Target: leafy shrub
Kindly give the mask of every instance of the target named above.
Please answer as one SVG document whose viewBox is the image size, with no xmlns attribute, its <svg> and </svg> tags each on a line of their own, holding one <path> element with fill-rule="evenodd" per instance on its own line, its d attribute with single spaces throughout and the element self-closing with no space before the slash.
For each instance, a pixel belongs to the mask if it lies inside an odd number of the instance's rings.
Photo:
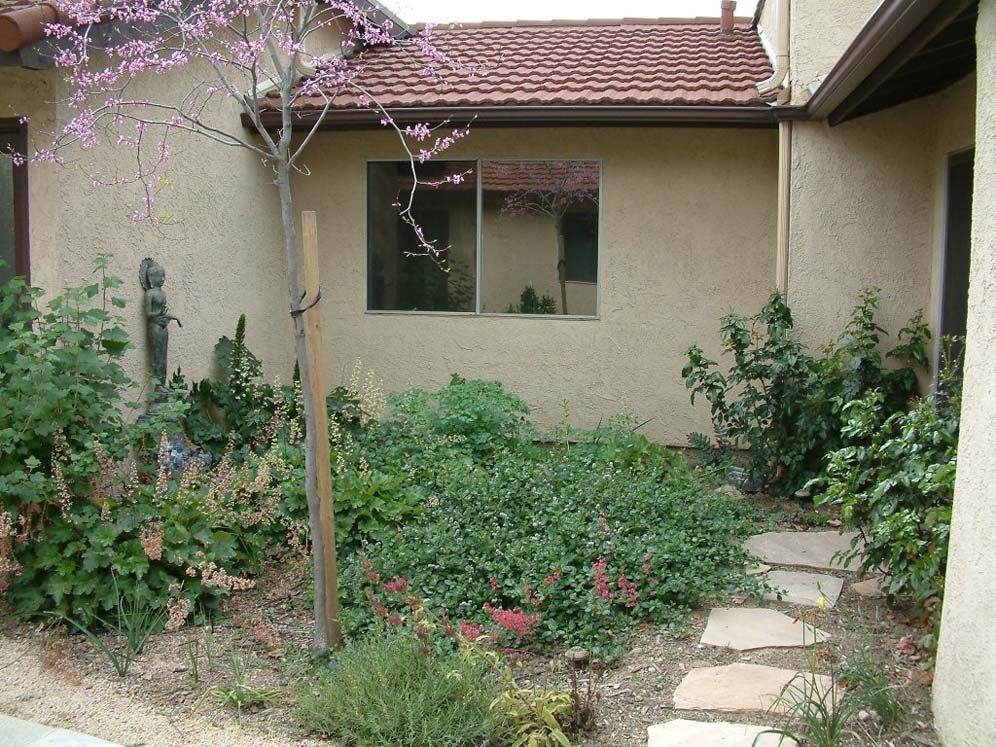
<svg viewBox="0 0 996 747">
<path fill-rule="evenodd" d="M 550 295 L 545 294 L 541 297 L 537 294 L 534 287 L 530 285 L 526 285 L 520 296 L 519 305 L 509 304 L 505 313 L 534 314 L 545 314 L 550 315 L 558 313 L 555 300 Z"/>
<path fill-rule="evenodd" d="M 57 480 L 82 496 L 92 494 L 91 480 L 101 469 L 101 460 L 124 456 L 128 443 L 120 438 L 125 403 L 121 392 L 134 384 L 121 369 L 120 359 L 130 344 L 121 317 L 113 311 L 124 306 L 124 300 L 112 294 L 122 281 L 106 274 L 107 256 L 99 257 L 96 264 L 97 282 L 68 289 L 49 300 L 43 312 L 36 307 L 45 291 L 26 287 L 22 278 L 16 278 L 0 288 L 0 392 L 0 509 L 10 513 L 22 533 L 43 521 L 47 506 L 60 491 L 53 480 L 52 463 L 57 450 L 62 454 Z"/>
<path fill-rule="evenodd" d="M 365 541 L 389 537 L 397 527 L 418 514 L 424 501 L 424 495 L 401 473 L 370 468 L 364 460 L 348 461 L 335 458 L 341 453 L 333 443 L 333 469 L 332 490 L 337 544 L 344 551 L 356 549 Z M 273 476 L 278 483 L 281 500 L 277 507 L 278 517 L 283 523 L 308 524 L 308 515 L 305 488 L 305 454 L 300 443 L 283 443 L 274 447 L 280 454 L 279 466 L 274 469 Z M 344 444 L 337 447 L 350 449 L 350 455 L 352 447 Z M 274 537 L 273 542 L 279 542 L 280 537 Z"/>
<path fill-rule="evenodd" d="M 889 414 L 883 394 L 876 390 L 846 405 L 843 433 L 849 445 L 828 455 L 826 476 L 813 484 L 820 489 L 815 502 L 839 504 L 845 525 L 859 531 L 864 547 L 856 546 L 849 556 L 861 559 L 861 570 L 882 572 L 890 575 L 889 595 L 908 594 L 918 603 L 937 607 L 943 592 L 955 479 L 961 398 L 958 368 L 954 363 L 944 367 L 938 391 L 917 401 L 910 411 Z"/>
<path fill-rule="evenodd" d="M 385 423 L 383 437 L 397 441 L 403 440 L 407 436 L 431 434 L 436 439 L 448 439 L 464 444 L 476 455 L 511 445 L 524 436 L 524 417 L 529 411 L 527 405 L 518 397 L 505 391 L 501 383 L 465 379 L 454 373 L 449 384 L 432 393 L 415 388 L 388 397 L 388 404 L 392 406 L 391 418 Z"/>
<path fill-rule="evenodd" d="M 245 315 L 239 315 L 234 340 L 223 336 L 214 347 L 215 359 L 222 375 L 219 379 L 205 379 L 192 385 L 186 397 L 189 407 L 183 425 L 185 432 L 196 444 L 219 456 L 229 450 L 239 453 L 247 447 L 255 449 L 270 441 L 266 430 L 279 408 L 292 417 L 297 410 L 293 387 L 279 387 L 268 384 L 262 377 L 262 363 L 247 347 L 245 340 Z M 176 376 L 171 384 L 181 395 L 187 387 L 181 376 Z"/>
<path fill-rule="evenodd" d="M 483 665 L 470 662 L 453 650 L 429 650 L 412 630 L 401 628 L 368 636 L 351 644 L 335 656 L 325 674 L 315 684 L 298 689 L 297 716 L 305 727 L 329 737 L 347 747 L 377 747 L 388 744 L 400 747 L 475 747 L 490 744 L 501 730 L 499 716 L 491 708 L 491 703 L 500 693 L 495 679 Z"/>
<path fill-rule="evenodd" d="M 370 623 L 369 600 L 384 617 L 407 599 L 386 589 L 384 580 L 403 575 L 412 590 L 451 618 L 490 629 L 513 646 L 532 636 L 541 642 L 562 641 L 612 647 L 614 634 L 641 620 L 660 622 L 671 620 L 706 597 L 742 583 L 745 556 L 736 541 L 751 531 L 750 508 L 717 496 L 706 497 L 680 457 L 619 426 L 587 434 L 588 440 L 565 449 L 520 442 L 489 454 L 489 458 L 440 458 L 417 447 L 407 456 L 389 450 L 427 497 L 425 512 L 389 538 L 367 545 L 367 566 L 349 558 L 343 565 L 347 620 L 355 629 Z M 440 449 L 453 449 L 453 445 L 443 440 Z"/>
<path fill-rule="evenodd" d="M 879 346 L 884 331 L 874 320 L 879 303 L 876 288 L 863 291 L 843 333 L 817 357 L 810 355 L 792 333 L 794 321 L 783 294 L 775 292 L 753 318 L 731 313 L 722 319 L 721 335 L 726 354 L 733 358 L 727 374 L 696 345 L 687 350 L 688 362 L 682 371 L 693 402 L 699 394 L 709 400 L 719 456 L 728 457 L 737 448 L 748 448 L 750 476 L 760 476 L 768 487 L 789 495 L 821 472 L 823 456 L 843 445 L 841 433 L 843 405 L 874 389 L 882 393 L 882 405 L 889 414 L 904 409 L 916 391 L 917 381 L 913 366 L 927 367 L 926 344 L 930 334 L 919 311 L 898 334 L 898 345 L 885 355 L 905 365 L 887 369 Z M 707 437 L 692 433 L 690 443 L 700 449 L 710 442 Z"/>
</svg>

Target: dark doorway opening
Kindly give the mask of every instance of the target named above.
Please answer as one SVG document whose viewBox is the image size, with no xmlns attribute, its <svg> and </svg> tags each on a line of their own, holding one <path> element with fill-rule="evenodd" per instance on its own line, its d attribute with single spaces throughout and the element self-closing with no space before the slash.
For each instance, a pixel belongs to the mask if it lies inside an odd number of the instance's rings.
<svg viewBox="0 0 996 747">
<path fill-rule="evenodd" d="M 964 350 L 964 339 L 967 328 L 973 184 L 974 180 L 974 148 L 949 155 L 947 166 L 947 206 L 946 210 L 942 290 L 939 330 L 940 336 L 954 336 L 961 339 L 952 348 L 952 352 L 959 361 Z"/>
</svg>

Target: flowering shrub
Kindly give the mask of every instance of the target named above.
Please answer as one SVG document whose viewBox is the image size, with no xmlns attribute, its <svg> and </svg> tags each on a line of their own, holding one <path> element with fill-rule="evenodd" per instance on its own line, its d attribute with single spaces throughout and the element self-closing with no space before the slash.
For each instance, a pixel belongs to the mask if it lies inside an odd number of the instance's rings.
<svg viewBox="0 0 996 747">
<path fill-rule="evenodd" d="M 237 467 L 225 458 L 210 469 L 189 468 L 183 475 L 170 475 L 161 457 L 156 472 L 148 475 L 136 466 L 130 476 L 111 471 L 96 477 L 97 498 L 71 495 L 57 507 L 43 508 L 32 531 L 11 538 L 10 556 L 16 559 L 17 571 L 7 575 L 9 597 L 25 613 L 53 610 L 87 620 L 113 606 L 116 594 L 106 581 L 114 574 L 122 593 L 139 597 L 169 608 L 171 626 L 178 627 L 197 604 L 209 611 L 228 593 L 252 587 L 251 577 L 270 555 L 273 538 L 297 538 L 304 531 L 281 521 L 279 484 L 274 476 L 282 468 L 276 451 L 272 451 Z"/>
<path fill-rule="evenodd" d="M 124 423 L 122 390 L 133 385 L 120 366 L 121 357 L 130 344 L 117 311 L 125 302 L 113 294 L 121 279 L 106 275 L 107 256 L 99 256 L 96 263 L 97 282 L 68 289 L 50 299 L 43 310 L 36 306 L 44 293 L 41 289 L 26 287 L 22 278 L 16 278 L 0 288 L 0 403 L 0 507 L 13 515 L 19 533 L 30 533 L 43 518 L 49 501 L 68 501 L 68 493 L 93 495 L 93 478 L 109 460 L 123 456 L 128 443 L 119 437 Z"/>
</svg>

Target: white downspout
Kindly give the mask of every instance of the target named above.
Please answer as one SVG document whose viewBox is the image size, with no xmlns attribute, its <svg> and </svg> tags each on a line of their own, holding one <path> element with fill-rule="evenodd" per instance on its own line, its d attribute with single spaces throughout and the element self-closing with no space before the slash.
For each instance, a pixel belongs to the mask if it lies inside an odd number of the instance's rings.
<svg viewBox="0 0 996 747">
<path fill-rule="evenodd" d="M 786 102 L 790 93 L 786 80 L 789 74 L 790 54 L 790 8 L 791 0 L 774 0 L 776 4 L 776 36 L 774 46 L 774 68 L 772 76 L 756 85 L 760 96 L 767 96 L 781 89 L 778 103 L 781 104 Z"/>
<path fill-rule="evenodd" d="M 789 260 L 790 210 L 792 153 L 792 121 L 780 121 L 779 126 L 779 152 L 778 175 L 777 210 L 776 263 L 776 288 L 787 296 L 788 292 L 789 270 L 788 266 Z"/>
<path fill-rule="evenodd" d="M 784 294 L 788 294 L 789 267 L 791 173 L 792 167 L 792 121 L 779 121 L 779 141 L 776 241 L 776 288 Z M 786 104 L 792 98 L 789 76 L 790 64 L 790 12 L 791 0 L 772 0 L 775 2 L 776 30 L 773 54 L 773 72 L 771 76 L 757 85 L 758 93 L 763 97 L 779 92 L 774 106 Z"/>
</svg>

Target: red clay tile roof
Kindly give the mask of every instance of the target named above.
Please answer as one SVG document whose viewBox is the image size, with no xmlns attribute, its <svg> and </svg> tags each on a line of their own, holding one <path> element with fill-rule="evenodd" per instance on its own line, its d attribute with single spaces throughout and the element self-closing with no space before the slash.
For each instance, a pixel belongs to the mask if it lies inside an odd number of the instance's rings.
<svg viewBox="0 0 996 747">
<path fill-rule="evenodd" d="M 13 52 L 43 38 L 45 25 L 59 20 L 59 14 L 54 4 L 37 0 L 0 0 L 0 52 Z"/>
<path fill-rule="evenodd" d="M 490 68 L 481 72 L 441 70 L 442 83 L 422 74 L 422 62 L 412 48 L 395 45 L 366 49 L 357 56 L 365 65 L 357 81 L 385 108 L 425 107 L 580 106 L 763 106 L 765 101 L 758 95 L 755 84 L 771 75 L 772 68 L 755 29 L 748 22 L 738 21 L 733 33 L 721 34 L 718 19 L 670 20 L 606 20 L 468 24 L 452 28 L 436 27 L 432 38 L 436 48 L 462 63 L 486 64 Z M 356 108 L 358 99 L 352 94 L 340 94 L 333 106 L 338 109 Z M 317 98 L 300 100 L 300 109 L 322 108 L 324 102 Z"/>
<path fill-rule="evenodd" d="M 600 163 L 590 160 L 514 160 L 484 160 L 482 166 L 482 188 L 489 193 L 528 192 L 597 192 L 599 188 Z M 445 164 L 465 169 L 461 181 L 446 181 L 426 187 L 447 192 L 476 191 L 477 181 L 475 172 L 476 164 L 457 160 Z M 406 191 L 411 189 L 412 179 L 406 175 L 398 179 L 398 184 Z M 426 181 L 432 180 L 431 175 Z"/>
</svg>

